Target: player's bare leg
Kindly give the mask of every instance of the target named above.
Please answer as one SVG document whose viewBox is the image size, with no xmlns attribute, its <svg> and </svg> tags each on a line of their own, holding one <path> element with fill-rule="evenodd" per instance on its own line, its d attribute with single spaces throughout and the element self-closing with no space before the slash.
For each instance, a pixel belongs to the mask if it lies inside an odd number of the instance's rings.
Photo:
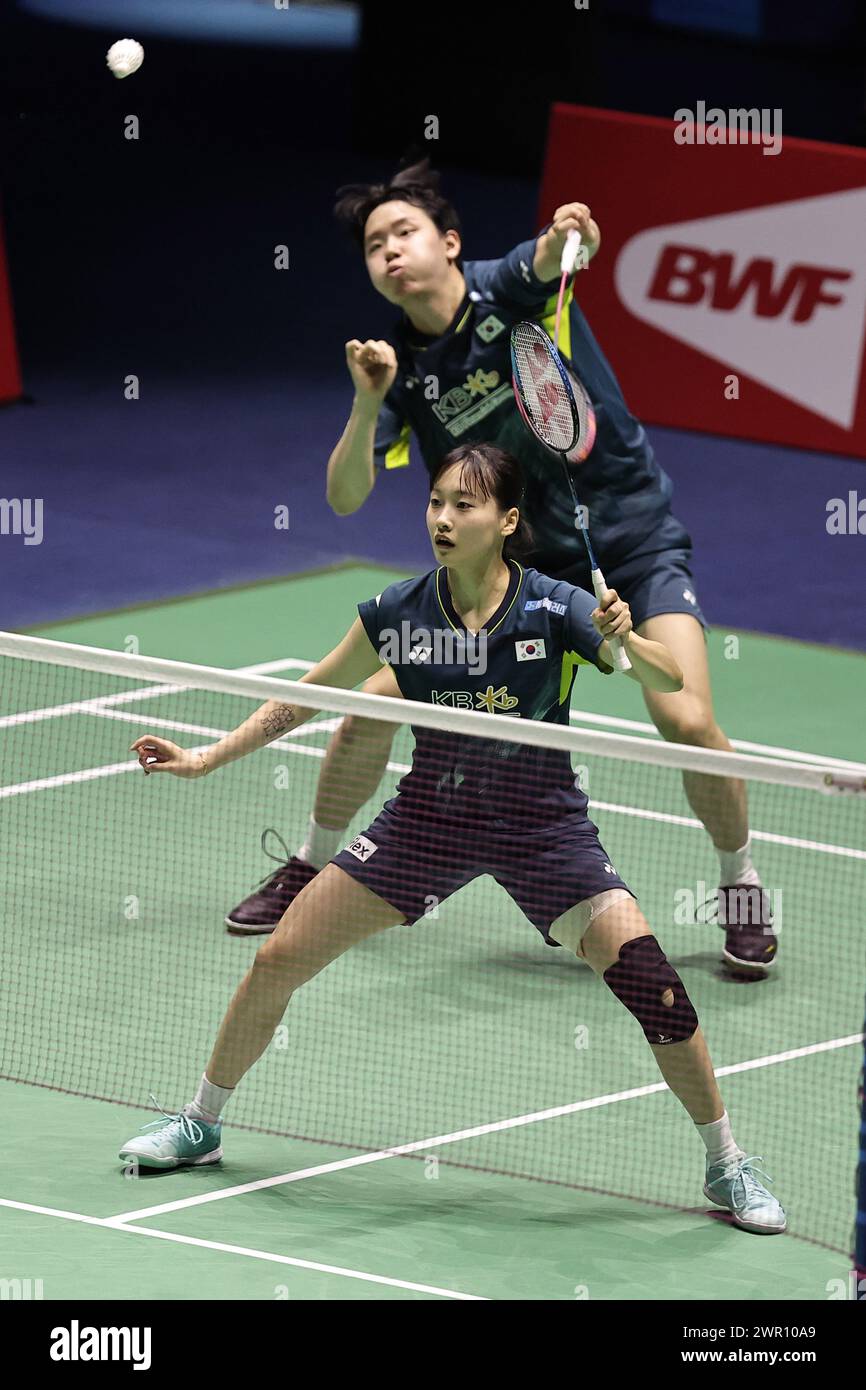
<svg viewBox="0 0 866 1390">
<path fill-rule="evenodd" d="M 584 959 L 599 976 L 617 963 L 623 944 L 639 937 L 654 935 L 636 901 L 628 895 L 604 909 L 587 928 L 583 904 L 563 915 L 550 929 L 550 935 Z M 699 1027 L 687 1041 L 651 1047 L 665 1080 L 697 1125 L 720 1120 L 724 1109 L 703 1035 Z M 672 1006 L 674 1001 L 671 991 L 667 991 Z"/>
<path fill-rule="evenodd" d="M 305 843 L 258 888 L 233 909 L 226 918 L 227 930 L 234 935 L 270 934 L 296 896 L 344 845 L 348 825 L 361 808 L 374 794 L 386 769 L 397 724 L 349 716 L 344 718 L 329 742 L 319 779 L 314 809 L 309 824 Z M 400 698 L 401 694 L 391 668 L 384 667 L 362 686 L 363 692 Z"/>
<path fill-rule="evenodd" d="M 348 715 L 342 721 L 329 743 L 318 783 L 313 813 L 316 825 L 337 832 L 342 839 L 353 817 L 374 794 L 386 769 L 397 725 Z"/>
<path fill-rule="evenodd" d="M 259 949 L 253 963 L 235 993 L 222 1022 L 216 1042 L 194 1098 L 176 1115 L 166 1114 L 121 1147 L 120 1156 L 128 1166 L 161 1169 L 212 1164 L 221 1160 L 221 1113 L 239 1082 L 266 1050 L 294 992 L 354 944 L 403 920 L 401 913 L 335 865 L 329 865 L 297 895 L 273 934 Z"/>
<path fill-rule="evenodd" d="M 785 1229 L 786 1215 L 777 1200 L 761 1181 L 755 1163 L 735 1144 L 729 1118 L 723 1104 L 702 1030 L 680 979 L 659 950 L 650 928 L 635 900 L 619 889 L 574 906 L 551 926 L 549 936 L 582 956 L 641 1023 L 662 1075 L 695 1124 L 708 1154 L 704 1192 L 711 1200 L 731 1211 L 737 1224 L 755 1232 L 776 1233 Z M 654 1046 L 649 1035 L 668 1025 L 676 1041 Z M 644 939 L 647 948 L 635 950 L 633 943 Z"/>
<path fill-rule="evenodd" d="M 334 864 L 328 864 L 296 897 L 269 939 L 259 948 L 254 961 L 230 1003 L 206 1069 L 207 1078 L 218 1087 L 233 1088 L 268 1046 L 294 992 L 347 950 L 365 938 L 405 920 L 403 914 Z"/>
<path fill-rule="evenodd" d="M 742 779 L 683 772 L 683 786 L 691 808 L 704 825 L 718 853 L 720 864 L 719 923 L 726 927 L 725 962 L 739 972 L 763 977 L 775 960 L 778 942 L 773 931 L 769 903 L 751 858 L 746 787 Z M 644 689 L 644 698 L 651 717 L 662 736 L 669 741 L 732 752 L 731 744 L 715 719 L 705 639 L 700 623 L 689 614 L 673 613 L 649 618 L 637 628 L 640 635 L 665 644 L 679 663 L 685 680 L 681 692 L 662 693 Z"/>
</svg>

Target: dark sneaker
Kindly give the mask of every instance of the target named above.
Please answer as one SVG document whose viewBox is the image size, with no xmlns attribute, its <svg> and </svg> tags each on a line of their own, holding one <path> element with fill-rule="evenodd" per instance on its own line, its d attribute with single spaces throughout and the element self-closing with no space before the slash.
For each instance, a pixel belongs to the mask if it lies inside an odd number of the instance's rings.
<svg viewBox="0 0 866 1390">
<path fill-rule="evenodd" d="M 773 932 L 773 920 L 768 893 L 759 885 L 744 885 L 720 886 L 716 901 L 716 921 L 725 931 L 725 945 L 722 956 L 732 973 L 753 978 L 764 978 L 776 961 L 778 938 Z"/>
<path fill-rule="evenodd" d="M 269 934 L 273 932 L 288 907 L 304 886 L 316 876 L 318 870 L 296 856 L 289 857 L 287 846 L 275 830 L 269 829 L 262 834 L 262 850 L 280 864 L 279 868 L 264 881 L 225 917 L 228 933 L 236 935 Z M 285 858 L 281 860 L 267 849 L 266 842 L 268 834 L 274 834 L 282 846 Z"/>
</svg>

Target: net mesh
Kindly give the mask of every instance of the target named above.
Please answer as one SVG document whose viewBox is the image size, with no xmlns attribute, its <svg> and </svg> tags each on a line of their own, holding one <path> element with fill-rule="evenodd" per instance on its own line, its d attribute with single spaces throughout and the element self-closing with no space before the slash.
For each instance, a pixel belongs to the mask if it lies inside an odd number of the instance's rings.
<svg viewBox="0 0 866 1390">
<path fill-rule="evenodd" d="M 0 642 L 5 965 L 0 1012 L 0 1070 L 5 1078 L 145 1108 L 151 1090 L 170 1109 L 191 1098 L 234 990 L 266 938 L 226 935 L 223 917 L 272 866 L 259 852 L 261 831 L 273 825 L 292 850 L 303 842 L 329 740 L 344 714 L 353 715 L 349 757 L 362 783 L 388 757 L 379 787 L 347 828 L 344 845 L 368 829 L 423 745 L 428 771 L 441 761 L 441 777 L 422 779 L 386 901 L 421 895 L 422 918 L 358 940 L 354 919 L 336 923 L 350 948 L 294 992 L 260 1059 L 237 1088 L 225 1116 L 228 1155 L 232 1125 L 317 1142 L 323 1152 L 396 1149 L 477 1170 L 564 1185 L 598 1210 L 624 1199 L 678 1210 L 702 1205 L 703 1150 L 689 1120 L 662 1079 L 640 1027 L 591 970 L 566 949 L 552 949 L 491 871 L 552 911 L 573 871 L 567 852 L 557 873 L 549 850 L 570 843 L 560 815 L 547 816 L 551 778 L 579 779 L 608 860 L 629 885 L 698 1012 L 739 1144 L 764 1157 L 797 1236 L 851 1253 L 864 969 L 862 914 L 866 876 L 864 770 L 832 760 L 800 763 L 694 750 L 577 727 L 557 728 L 496 715 L 413 705 L 411 729 L 402 702 L 2 635 Z M 773 908 L 781 955 L 774 976 L 759 984 L 734 981 L 719 963 L 724 931 L 705 918 L 718 881 L 718 860 L 684 793 L 684 770 L 711 797 L 723 773 L 747 780 L 755 862 Z M 203 750 L 271 699 L 298 699 L 320 712 L 311 723 L 199 781 L 142 773 L 128 745 L 148 732 Z M 480 874 L 452 893 L 442 867 L 476 862 Z M 361 719 L 380 730 L 375 747 L 364 739 Z M 384 754 L 382 729 L 395 732 Z"/>
</svg>

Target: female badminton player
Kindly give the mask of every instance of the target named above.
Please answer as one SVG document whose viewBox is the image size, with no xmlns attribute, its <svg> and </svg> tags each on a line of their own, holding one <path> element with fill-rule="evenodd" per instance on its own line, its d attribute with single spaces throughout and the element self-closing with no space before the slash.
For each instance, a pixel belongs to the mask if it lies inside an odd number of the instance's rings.
<svg viewBox="0 0 866 1390">
<path fill-rule="evenodd" d="M 358 242 L 373 289 L 403 313 L 392 342 L 351 340 L 345 355 L 355 394 L 351 415 L 328 463 L 327 499 L 339 515 L 361 507 L 379 477 L 409 462 L 409 439 L 414 435 L 429 473 L 457 443 L 493 441 L 518 456 L 526 476 L 525 513 L 536 539 L 529 563 L 543 573 L 591 589 L 589 568 L 563 472 L 527 433 L 510 386 L 509 329 L 516 319 L 538 319 L 552 336 L 562 249 L 569 231 L 579 230 L 589 260 L 597 252 L 601 232 L 584 202 L 558 207 L 551 225 L 498 260 L 463 262 L 458 214 L 438 190 L 438 179 L 425 161 L 399 173 L 388 186 L 353 186 L 339 191 L 336 214 Z M 702 616 L 692 575 L 690 537 L 670 510 L 671 482 L 659 467 L 643 427 L 629 411 L 613 372 L 571 294 L 558 346 L 594 405 L 598 432 L 590 455 L 574 470 L 576 487 L 588 514 L 593 544 L 608 583 L 628 602 L 637 632 L 670 648 L 684 674 L 683 689 L 672 693 L 644 686 L 644 701 L 659 732 L 671 741 L 719 749 L 731 749 L 714 716 Z M 258 889 L 227 913 L 228 930 L 236 934 L 268 933 L 296 893 L 329 859 L 385 769 L 395 725 L 348 719 L 334 733 L 304 845 Z M 725 928 L 724 962 L 733 972 L 763 978 L 775 963 L 777 947 L 769 905 L 751 856 L 745 783 L 741 779 L 684 773 L 686 797 L 711 838 L 719 859 L 718 923 Z M 362 745 L 367 776 L 360 780 L 353 771 Z"/>
<path fill-rule="evenodd" d="M 439 903 L 483 873 L 494 876 L 550 945 L 562 945 L 583 957 L 642 1026 L 666 1082 L 688 1112 L 707 1148 L 704 1192 L 747 1230 L 771 1234 L 785 1229 L 786 1216 L 755 1164 L 735 1143 L 695 1011 L 676 970 L 668 963 L 637 903 L 601 845 L 566 752 L 418 727 L 411 769 L 373 823 L 299 892 L 256 957 L 229 1006 L 197 1093 L 178 1115 L 166 1115 L 123 1146 L 120 1157 L 154 1169 L 212 1163 L 221 1159 L 221 1112 L 236 1086 L 267 1048 L 294 992 L 354 944 L 386 928 L 423 919 L 432 894 Z M 492 445 L 466 445 L 446 456 L 433 478 L 426 521 L 438 567 L 419 578 L 398 582 L 359 606 L 359 616 L 340 644 L 302 679 L 346 688 L 373 677 L 380 691 L 423 702 L 514 712 L 531 720 L 565 723 L 576 670 L 581 662 L 611 671 L 610 638 L 621 638 L 631 662 L 630 678 L 659 693 L 682 689 L 682 673 L 667 647 L 634 632 L 628 605 L 611 589 L 598 607 L 588 592 L 522 567 L 510 552 L 521 541 L 523 478 L 514 458 Z M 272 700 L 202 755 L 148 733 L 132 744 L 145 771 L 199 778 L 298 726 L 314 712 Z M 417 631 L 452 634 L 459 640 L 447 661 L 434 642 L 419 649 Z M 484 662 L 475 662 L 469 646 L 483 638 Z M 395 650 L 394 634 L 411 633 L 413 642 Z"/>
</svg>

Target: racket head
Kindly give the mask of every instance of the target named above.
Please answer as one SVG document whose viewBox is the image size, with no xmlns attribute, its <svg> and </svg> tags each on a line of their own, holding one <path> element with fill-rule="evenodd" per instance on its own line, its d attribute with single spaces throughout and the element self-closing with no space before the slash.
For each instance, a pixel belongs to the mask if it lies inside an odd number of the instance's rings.
<svg viewBox="0 0 866 1390">
<path fill-rule="evenodd" d="M 587 394 L 577 379 L 570 375 L 546 332 L 536 322 L 520 321 L 512 327 L 510 343 L 513 389 L 522 418 L 534 435 L 548 448 L 573 462 L 579 462 L 589 454 L 595 439 L 595 416 Z"/>
</svg>

